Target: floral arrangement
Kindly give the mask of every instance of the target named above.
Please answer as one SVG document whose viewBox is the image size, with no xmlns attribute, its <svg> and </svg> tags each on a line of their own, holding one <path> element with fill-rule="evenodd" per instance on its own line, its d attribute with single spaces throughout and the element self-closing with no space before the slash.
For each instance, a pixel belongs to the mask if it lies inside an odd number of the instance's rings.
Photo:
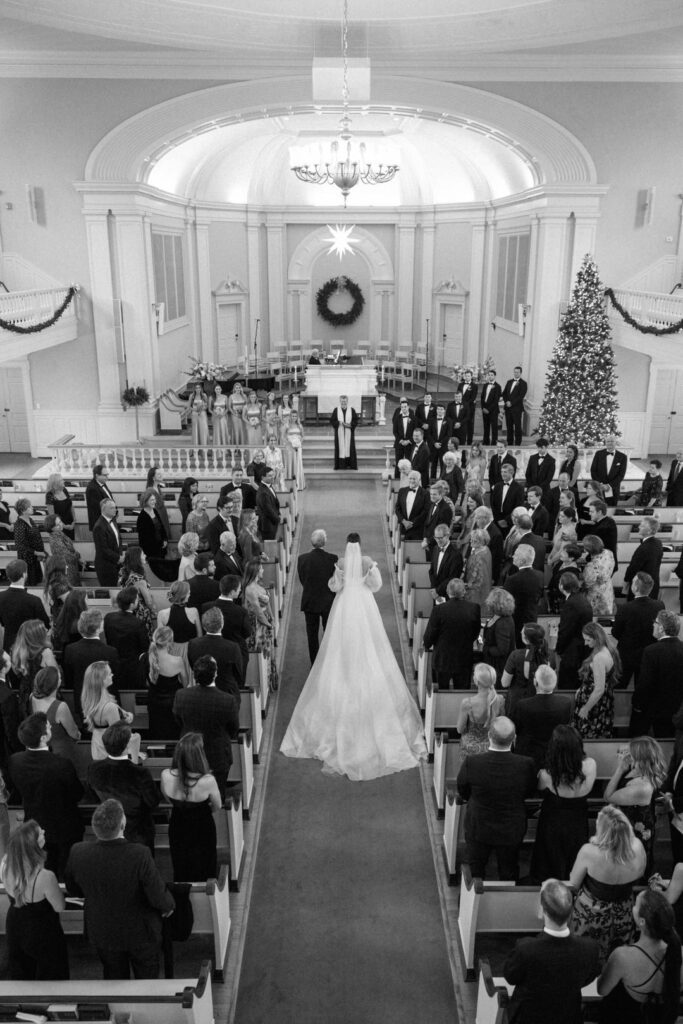
<svg viewBox="0 0 683 1024">
<path fill-rule="evenodd" d="M 451 374 L 452 378 L 457 381 L 467 372 L 471 373 L 474 380 L 479 381 L 484 380 L 488 372 L 496 369 L 495 360 L 489 354 L 481 364 L 473 363 L 457 365 L 453 367 Z"/>
<path fill-rule="evenodd" d="M 188 371 L 182 371 L 194 381 L 212 381 L 225 378 L 230 375 L 232 371 L 223 364 L 217 364 L 210 362 L 203 362 L 192 358 L 192 368 Z"/>
<path fill-rule="evenodd" d="M 135 408 L 147 404 L 150 400 L 150 394 L 144 386 L 127 386 L 123 391 L 121 397 L 122 405 L 125 410 L 131 407 Z"/>
</svg>

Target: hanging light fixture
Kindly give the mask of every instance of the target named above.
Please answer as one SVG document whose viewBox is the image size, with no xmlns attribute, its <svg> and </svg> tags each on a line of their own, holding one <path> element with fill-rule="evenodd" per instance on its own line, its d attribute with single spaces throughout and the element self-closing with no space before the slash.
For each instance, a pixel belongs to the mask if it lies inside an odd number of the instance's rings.
<svg viewBox="0 0 683 1024">
<path fill-rule="evenodd" d="M 359 142 L 354 138 L 350 129 L 348 75 L 348 0 L 344 0 L 342 32 L 343 86 L 342 93 L 343 115 L 340 121 L 340 134 L 328 144 L 316 146 L 317 153 L 311 156 L 309 150 L 291 150 L 292 170 L 301 181 L 312 184 L 335 184 L 343 194 L 345 208 L 350 190 L 360 181 L 365 184 L 383 184 L 392 180 L 399 169 L 397 164 L 380 162 L 374 165 L 367 155 L 365 142 Z"/>
</svg>

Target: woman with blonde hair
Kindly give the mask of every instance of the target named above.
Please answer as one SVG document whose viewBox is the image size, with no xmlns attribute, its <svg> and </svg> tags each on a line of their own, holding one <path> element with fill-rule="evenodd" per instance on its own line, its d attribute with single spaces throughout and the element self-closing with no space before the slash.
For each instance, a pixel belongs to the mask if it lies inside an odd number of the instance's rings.
<svg viewBox="0 0 683 1024">
<path fill-rule="evenodd" d="M 109 691 L 114 679 L 109 663 L 103 660 L 90 664 L 85 671 L 81 696 L 81 707 L 84 721 L 87 728 L 91 733 L 91 755 L 93 760 L 104 760 L 108 756 L 103 744 L 102 737 L 104 732 L 109 726 L 121 721 L 130 725 L 134 718 L 133 714 L 122 709 Z M 138 733 L 132 733 L 128 751 L 134 763 L 138 763 L 141 737 Z"/>
<path fill-rule="evenodd" d="M 196 573 L 194 567 L 194 560 L 199 548 L 200 539 L 198 534 L 194 532 L 187 532 L 182 534 L 178 542 L 178 553 L 180 556 L 180 563 L 178 573 L 178 581 L 189 581 Z"/>
<path fill-rule="evenodd" d="M 617 762 L 613 773 L 604 791 L 605 800 L 621 809 L 630 821 L 636 835 L 642 842 L 647 854 L 646 878 L 652 873 L 656 819 L 655 801 L 667 774 L 667 767 L 660 743 L 648 736 L 630 739 L 628 747 L 621 748 L 617 754 Z"/>
<path fill-rule="evenodd" d="M 613 553 L 605 548 L 604 543 L 601 538 L 592 534 L 584 536 L 581 544 L 588 556 L 581 578 L 586 597 L 591 605 L 594 616 L 610 616 L 614 614 L 615 606 L 615 599 L 612 579 L 614 572 L 615 562 Z"/>
<path fill-rule="evenodd" d="M 303 464 L 303 446 L 304 430 L 297 410 L 292 409 L 287 427 L 285 431 L 285 442 L 286 474 L 288 478 L 294 478 L 297 489 L 301 490 L 305 488 L 305 480 Z"/>
<path fill-rule="evenodd" d="M 202 634 L 199 609 L 186 607 L 191 593 L 188 581 L 177 581 L 172 583 L 167 594 L 170 606 L 161 610 L 157 616 L 157 627 L 168 626 L 172 631 L 176 644 L 182 644 L 186 643 Z"/>
<path fill-rule="evenodd" d="M 175 694 L 179 689 L 190 684 L 189 672 L 184 658 L 171 650 L 174 640 L 173 630 L 166 626 L 161 626 L 155 630 L 147 655 L 147 672 L 149 723 L 149 737 L 155 739 L 177 739 L 180 734 L 180 727 L 172 712 Z"/>
<path fill-rule="evenodd" d="M 240 526 L 240 530 L 237 542 L 238 548 L 242 553 L 245 564 L 254 559 L 260 559 L 263 554 L 264 548 L 263 540 L 258 528 L 258 518 L 254 509 L 242 511 Z"/>
<path fill-rule="evenodd" d="M 470 553 L 466 562 L 464 577 L 467 588 L 467 600 L 483 606 L 487 599 L 492 587 L 492 568 L 491 553 L 488 546 L 490 538 L 486 530 L 473 528 L 470 535 Z"/>
<path fill-rule="evenodd" d="M 47 629 L 43 622 L 37 619 L 29 619 L 21 624 L 11 651 L 12 671 L 18 687 L 20 706 L 28 713 L 29 698 L 32 691 L 36 675 L 40 669 L 50 666 L 56 667 L 56 661 Z"/>
<path fill-rule="evenodd" d="M 0 866 L 0 877 L 10 899 L 6 920 L 6 933 L 8 957 L 8 978 L 13 981 L 49 981 L 70 979 L 67 946 L 59 915 L 65 908 L 65 898 L 54 873 L 46 869 L 45 832 L 35 820 L 30 819 L 17 827 L 10 837 L 6 854 Z"/>
<path fill-rule="evenodd" d="M 209 497 L 204 493 L 195 493 L 191 500 L 192 510 L 188 515 L 186 522 L 186 532 L 198 534 L 199 540 L 199 551 L 208 550 L 208 543 L 205 538 L 205 533 L 208 528 L 210 522 L 210 518 L 207 510 L 209 503 Z"/>
<path fill-rule="evenodd" d="M 201 882 L 217 876 L 217 839 L 213 813 L 221 808 L 222 802 L 216 779 L 210 770 L 205 753 L 203 736 L 196 732 L 188 732 L 176 744 L 171 768 L 163 770 L 161 776 L 161 792 L 173 804 L 169 826 L 169 844 L 173 868 L 174 882 Z"/>
<path fill-rule="evenodd" d="M 276 490 L 285 490 L 285 468 L 281 450 L 277 446 L 277 438 L 274 433 L 268 436 L 267 445 L 264 451 L 264 457 L 266 466 L 274 472 L 273 488 Z"/>
<path fill-rule="evenodd" d="M 463 757 L 469 754 L 483 753 L 489 749 L 488 731 L 493 719 L 504 713 L 505 697 L 496 691 L 496 672 L 491 666 L 482 662 L 475 665 L 473 676 L 473 686 L 477 689 L 477 694 L 463 699 L 457 723 L 457 729 L 461 737 L 461 749 Z"/>
<path fill-rule="evenodd" d="M 620 675 L 621 667 L 616 641 L 596 622 L 589 622 L 583 627 L 582 634 L 584 643 L 589 649 L 589 654 L 584 660 L 579 670 L 580 686 L 577 690 L 572 723 L 584 739 L 610 738 L 613 733 L 613 715 L 614 707 L 613 688 Z"/>
<path fill-rule="evenodd" d="M 75 533 L 74 516 L 72 508 L 73 503 L 70 497 L 61 474 L 53 473 L 48 477 L 45 500 L 48 512 L 58 517 L 63 524 L 64 532 L 70 540 L 74 540 Z"/>
<path fill-rule="evenodd" d="M 242 602 L 249 615 L 251 626 L 251 635 L 247 642 L 247 650 L 261 652 L 269 659 L 269 684 L 272 692 L 278 689 L 278 676 L 274 654 L 274 631 L 268 591 L 262 584 L 264 569 L 260 559 L 253 558 L 246 563 L 242 583 Z"/>
</svg>

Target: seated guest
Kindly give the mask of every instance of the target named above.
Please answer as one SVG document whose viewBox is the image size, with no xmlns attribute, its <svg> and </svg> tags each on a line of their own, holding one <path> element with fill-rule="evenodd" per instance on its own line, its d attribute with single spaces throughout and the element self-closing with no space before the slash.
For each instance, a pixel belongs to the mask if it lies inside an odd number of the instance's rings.
<svg viewBox="0 0 683 1024">
<path fill-rule="evenodd" d="M 134 714 L 121 708 L 111 692 L 112 674 L 110 665 L 106 662 L 100 661 L 89 665 L 84 676 L 81 701 L 84 724 L 91 733 L 91 756 L 93 760 L 103 760 L 108 756 L 103 744 L 103 734 L 109 726 L 121 720 L 131 725 Z M 139 759 L 140 739 L 139 734 L 134 734 L 129 750 L 136 763 Z"/>
<path fill-rule="evenodd" d="M 77 720 L 82 722 L 81 693 L 86 670 L 92 663 L 105 662 L 109 664 L 114 684 L 118 681 L 120 670 L 119 655 L 115 648 L 103 642 L 99 637 L 103 627 L 103 615 L 98 609 L 82 611 L 78 621 L 78 629 L 81 637 L 79 641 L 69 644 L 65 649 L 63 659 L 64 684 L 66 689 L 72 689 L 74 693 L 74 708 Z"/>
<path fill-rule="evenodd" d="M 506 705 L 508 715 L 513 718 L 518 701 L 535 696 L 534 679 L 539 666 L 548 665 L 553 669 L 556 663 L 555 653 L 549 650 L 545 628 L 536 622 L 530 622 L 525 624 L 522 630 L 522 648 L 512 651 L 502 673 L 501 686 L 508 691 Z"/>
<path fill-rule="evenodd" d="M 148 846 L 153 855 L 155 830 L 152 812 L 160 803 L 160 796 L 150 771 L 140 763 L 133 764 L 127 755 L 132 733 L 130 726 L 123 722 L 117 722 L 103 731 L 102 742 L 107 755 L 105 759 L 92 762 L 89 766 L 87 778 L 89 787 L 94 791 L 101 802 L 110 799 L 117 799 L 124 808 L 126 821 L 123 835 L 130 842 L 137 842 Z"/>
<path fill-rule="evenodd" d="M 484 753 L 489 749 L 489 740 L 488 733 L 493 719 L 498 717 L 504 711 L 504 697 L 496 692 L 496 679 L 495 670 L 489 665 L 478 663 L 473 670 L 473 685 L 477 691 L 475 695 L 463 699 L 457 725 L 457 729 L 461 737 L 461 747 L 462 755 Z"/>
<path fill-rule="evenodd" d="M 17 633 L 22 623 L 29 619 L 40 619 L 46 626 L 50 625 L 49 617 L 41 600 L 36 596 L 26 592 L 28 569 L 26 563 L 20 559 L 15 559 L 7 564 L 5 571 L 9 582 L 9 587 L 0 593 L 0 625 L 4 627 L 3 649 L 9 653 L 16 638 Z"/>
<path fill-rule="evenodd" d="M 51 637 L 55 656 L 59 664 L 63 664 L 64 651 L 68 644 L 77 642 L 81 637 L 77 627 L 81 613 L 87 610 L 86 591 L 80 588 L 71 591 L 66 596 L 63 604 L 52 626 Z"/>
<path fill-rule="evenodd" d="M 180 563 L 178 571 L 178 581 L 189 581 L 195 573 L 194 568 L 194 560 L 199 548 L 200 539 L 198 534 L 191 532 L 185 532 L 181 536 L 178 542 L 178 553 L 180 557 Z"/>
<path fill-rule="evenodd" d="M 241 590 L 241 578 L 233 575 L 227 575 L 220 580 L 220 596 L 217 601 L 203 606 L 202 615 L 211 608 L 216 608 L 221 612 L 223 619 L 222 636 L 238 645 L 242 654 L 243 664 L 243 678 L 246 679 L 249 657 L 249 643 L 252 631 L 251 622 L 248 611 L 238 602 Z"/>
<path fill-rule="evenodd" d="M 515 987 L 509 1002 L 508 1017 L 510 1024 L 546 1024 L 551 1020 L 556 1024 L 583 1024 L 582 991 L 599 973 L 599 948 L 597 942 L 589 938 L 572 935 L 569 926 L 572 913 L 573 893 L 565 883 L 550 877 L 542 886 L 540 894 L 540 910 L 544 925 L 542 933 L 536 937 L 519 939 L 502 969 L 506 981 Z"/>
<path fill-rule="evenodd" d="M 672 718 L 682 702 L 683 664 L 683 643 L 679 638 L 681 624 L 679 616 L 675 612 L 659 611 L 655 620 L 653 631 L 655 642 L 645 648 L 642 655 L 639 676 L 633 693 L 630 735 L 643 735 L 651 729 L 656 737 L 670 737 L 673 733 Z"/>
<path fill-rule="evenodd" d="M 564 690 L 576 690 L 580 684 L 579 671 L 584 655 L 583 628 L 593 620 L 593 612 L 590 604 L 580 590 L 580 583 L 576 575 L 568 571 L 561 574 L 559 581 L 559 593 L 563 600 L 561 604 L 555 652 L 560 661 L 558 676 L 558 687 Z"/>
<path fill-rule="evenodd" d="M 173 632 L 174 641 L 178 644 L 184 644 L 201 635 L 201 626 L 199 609 L 188 606 L 191 591 L 190 584 L 186 581 L 177 581 L 171 584 L 167 595 L 169 602 L 169 607 L 161 610 L 157 617 L 157 627 L 168 626 Z"/>
<path fill-rule="evenodd" d="M 583 538 L 582 544 L 587 556 L 585 560 L 581 579 L 584 592 L 592 608 L 594 616 L 609 617 L 614 614 L 615 600 L 612 579 L 614 572 L 614 559 L 612 553 L 606 549 L 600 537 L 590 534 Z"/>
<path fill-rule="evenodd" d="M 9 840 L 7 852 L 0 865 L 0 878 L 10 899 L 5 925 L 7 945 L 7 977 L 12 981 L 48 981 L 69 979 L 68 950 L 59 915 L 65 908 L 65 899 L 54 872 L 46 868 L 45 832 L 35 820 L 29 819 L 15 828 Z"/>
<path fill-rule="evenodd" d="M 126 819 L 122 805 L 117 799 L 107 799 L 93 812 L 92 825 L 97 841 L 79 843 L 72 849 L 66 872 L 67 892 L 85 899 L 85 926 L 89 940 L 102 964 L 105 980 L 129 979 L 131 970 L 136 979 L 158 978 L 162 930 L 160 918 L 171 915 L 175 903 L 156 867 L 149 849 L 141 843 L 127 843 L 124 834 Z M 108 884 L 102 885 L 102 879 L 107 879 Z"/>
<path fill-rule="evenodd" d="M 572 711 L 572 700 L 570 696 L 555 693 L 557 682 L 556 672 L 547 664 L 542 664 L 536 669 L 533 682 L 537 695 L 519 700 L 512 716 L 516 729 L 517 738 L 515 746 L 515 752 L 532 758 L 537 772 L 543 767 L 548 744 L 556 726 L 569 724 Z"/>
<path fill-rule="evenodd" d="M 483 627 L 483 638 L 482 659 L 494 668 L 499 683 L 509 655 L 515 650 L 514 600 L 508 592 L 500 587 L 496 587 L 491 590 L 485 608 L 489 616 Z"/>
<path fill-rule="evenodd" d="M 171 768 L 163 769 L 161 776 L 161 792 L 172 805 L 169 827 L 169 842 L 174 882 L 203 882 L 217 877 L 217 835 L 213 814 L 221 808 L 222 801 L 217 782 L 209 767 L 204 748 L 204 741 L 200 732 L 187 732 L 176 744 Z"/>
<path fill-rule="evenodd" d="M 220 536 L 220 545 L 214 556 L 214 562 L 215 566 L 214 577 L 215 581 L 219 583 L 223 576 L 230 574 L 242 575 L 243 565 L 242 561 L 237 553 L 237 539 L 232 532 L 224 531 Z"/>
<path fill-rule="evenodd" d="M 663 504 L 662 496 L 664 483 L 661 471 L 662 467 L 661 461 L 657 459 L 650 459 L 648 470 L 643 480 L 641 488 L 634 496 L 634 504 L 648 508 L 660 506 Z"/>
<path fill-rule="evenodd" d="M 118 652 L 120 678 L 125 681 L 126 689 L 136 689 L 142 687 L 144 683 L 139 657 L 147 650 L 148 644 L 147 630 L 142 622 L 134 613 L 139 597 L 138 591 L 133 586 L 122 588 L 117 594 L 115 599 L 118 610 L 108 613 L 104 618 L 103 625 L 105 641 Z"/>
<path fill-rule="evenodd" d="M 174 652 L 174 635 L 170 627 L 160 626 L 155 632 L 147 654 L 143 660 L 146 670 L 148 693 L 148 711 L 149 715 L 148 732 L 151 739 L 176 739 L 179 735 L 179 729 L 172 712 L 175 695 L 177 691 L 191 682 L 185 657 Z"/>
<path fill-rule="evenodd" d="M 194 564 L 195 574 L 189 582 L 190 591 L 187 604 L 189 608 L 199 609 L 206 603 L 217 600 L 219 593 L 219 585 L 213 578 L 215 567 L 214 559 L 211 552 L 201 552 L 196 556 Z"/>
<path fill-rule="evenodd" d="M 661 525 L 659 520 L 655 517 L 648 517 L 641 520 L 638 526 L 638 533 L 641 539 L 639 545 L 635 550 L 624 573 L 624 582 L 623 593 L 629 601 L 633 600 L 631 583 L 636 574 L 640 571 L 647 573 L 653 580 L 651 595 L 653 599 L 657 599 L 659 594 L 660 569 L 664 552 L 663 545 L 656 535 Z"/>
<path fill-rule="evenodd" d="M 625 604 L 618 605 L 611 635 L 618 640 L 618 650 L 622 664 L 621 686 L 626 687 L 633 677 L 637 683 L 639 675 L 643 651 L 652 643 L 654 622 L 659 612 L 664 610 L 663 602 L 652 598 L 653 580 L 647 572 L 638 572 L 631 581 L 630 588 L 633 599 Z"/>
<path fill-rule="evenodd" d="M 586 757 L 581 738 L 575 729 L 566 725 L 558 725 L 554 729 L 547 747 L 544 766 L 538 774 L 538 786 L 543 798 L 531 860 L 530 874 L 535 883 L 557 875 L 567 879 L 580 849 L 589 839 L 588 805 L 587 799 L 593 788 L 597 773 L 596 761 L 591 757 Z"/>
<path fill-rule="evenodd" d="M 222 637 L 223 618 L 220 609 L 214 605 L 202 614 L 203 636 L 189 642 L 187 652 L 189 664 L 193 668 L 200 659 L 206 656 L 211 656 L 217 664 L 217 688 L 235 697 L 238 709 L 240 702 L 240 689 L 244 681 L 242 654 L 237 644 Z"/>
<path fill-rule="evenodd" d="M 634 832 L 643 844 L 647 855 L 645 874 L 646 878 L 653 872 L 653 861 L 656 817 L 655 802 L 666 776 L 667 771 L 662 749 L 657 741 L 647 736 L 643 736 L 630 741 L 628 748 L 617 751 L 617 762 L 613 773 L 604 791 L 604 799 L 622 810 L 633 826 Z"/>
</svg>

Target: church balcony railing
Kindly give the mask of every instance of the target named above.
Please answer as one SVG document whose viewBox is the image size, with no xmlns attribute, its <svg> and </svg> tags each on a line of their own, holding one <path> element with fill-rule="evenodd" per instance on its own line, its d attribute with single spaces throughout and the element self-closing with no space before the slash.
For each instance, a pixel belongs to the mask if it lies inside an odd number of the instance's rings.
<svg viewBox="0 0 683 1024">
<path fill-rule="evenodd" d="M 0 319 L 19 327 L 32 327 L 49 319 L 66 298 L 68 287 L 59 287 L 0 293 Z M 58 323 L 69 320 L 76 321 L 76 312 L 72 302 L 61 316 Z"/>
<path fill-rule="evenodd" d="M 669 294 L 639 291 L 615 290 L 615 296 L 617 300 L 637 322 L 645 326 L 666 327 L 683 320 L 683 292 L 679 291 Z M 615 318 L 620 319 L 618 313 L 611 308 L 610 315 Z"/>
</svg>

